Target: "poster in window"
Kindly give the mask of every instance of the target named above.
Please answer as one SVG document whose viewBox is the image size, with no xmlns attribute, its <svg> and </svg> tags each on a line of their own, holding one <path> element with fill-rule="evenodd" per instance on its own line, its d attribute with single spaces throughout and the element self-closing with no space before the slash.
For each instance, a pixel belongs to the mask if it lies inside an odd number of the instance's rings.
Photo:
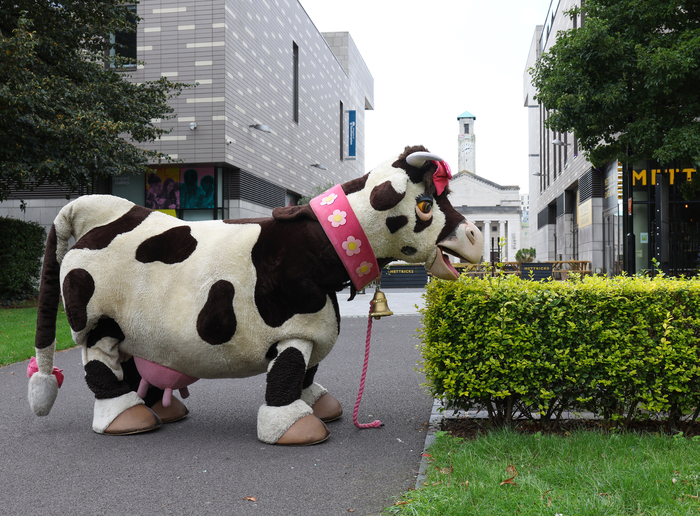
<svg viewBox="0 0 700 516">
<path fill-rule="evenodd" d="M 157 168 L 147 174 L 147 179 L 145 203 L 145 207 L 158 210 L 167 209 L 171 210 L 179 208 L 180 172 L 178 168 Z"/>
<path fill-rule="evenodd" d="M 187 209 L 215 208 L 215 174 L 214 167 L 184 167 L 180 169 L 180 208 Z"/>
</svg>

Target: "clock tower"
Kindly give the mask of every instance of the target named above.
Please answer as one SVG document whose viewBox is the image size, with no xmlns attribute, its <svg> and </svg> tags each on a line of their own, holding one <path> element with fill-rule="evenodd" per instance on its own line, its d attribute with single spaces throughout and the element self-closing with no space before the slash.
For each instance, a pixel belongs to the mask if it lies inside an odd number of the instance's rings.
<svg viewBox="0 0 700 516">
<path fill-rule="evenodd" d="M 457 117 L 459 126 L 458 139 L 458 172 L 466 171 L 475 175 L 475 139 L 474 128 L 476 117 L 468 111 L 466 111 Z"/>
</svg>

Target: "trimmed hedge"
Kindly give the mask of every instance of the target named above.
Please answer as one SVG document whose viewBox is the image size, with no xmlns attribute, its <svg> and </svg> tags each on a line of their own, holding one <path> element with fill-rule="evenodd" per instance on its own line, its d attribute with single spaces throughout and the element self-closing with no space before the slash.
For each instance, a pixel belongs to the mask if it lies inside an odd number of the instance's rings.
<svg viewBox="0 0 700 516">
<path fill-rule="evenodd" d="M 700 407 L 700 280 L 658 277 L 588 277 L 582 280 L 533 282 L 511 276 L 481 279 L 460 278 L 457 282 L 433 281 L 427 287 L 422 334 L 423 367 L 432 396 L 445 399 L 447 408 L 466 410 L 473 408 L 487 409 L 492 424 L 508 424 L 516 418 L 530 418 L 538 413 L 545 424 L 562 416 L 562 412 L 588 411 L 603 417 L 609 424 L 625 426 L 634 420 L 648 417 L 665 418 L 669 427 L 683 420 L 696 420 Z"/>
<path fill-rule="evenodd" d="M 38 282 L 40 277 L 42 261 L 46 238 L 46 232 L 43 226 L 34 222 L 27 222 L 7 217 L 0 217 L 0 304 L 10 304 L 36 295 Z"/>
</svg>

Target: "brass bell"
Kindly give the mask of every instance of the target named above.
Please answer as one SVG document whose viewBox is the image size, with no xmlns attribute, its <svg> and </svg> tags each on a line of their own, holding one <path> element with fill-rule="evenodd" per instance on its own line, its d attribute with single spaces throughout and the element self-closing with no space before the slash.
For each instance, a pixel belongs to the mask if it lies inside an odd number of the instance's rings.
<svg viewBox="0 0 700 516">
<path fill-rule="evenodd" d="M 383 292 L 379 290 L 378 284 L 372 300 L 372 308 L 369 316 L 379 320 L 383 316 L 389 316 L 394 314 L 389 308 L 387 302 L 386 296 Z"/>
</svg>

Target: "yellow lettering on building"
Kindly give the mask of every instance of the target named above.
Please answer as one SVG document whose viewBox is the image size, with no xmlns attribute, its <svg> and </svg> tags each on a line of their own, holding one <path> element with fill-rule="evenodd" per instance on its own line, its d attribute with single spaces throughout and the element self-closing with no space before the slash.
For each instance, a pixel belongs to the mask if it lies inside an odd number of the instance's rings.
<svg viewBox="0 0 700 516">
<path fill-rule="evenodd" d="M 577 215 L 578 227 L 581 228 L 588 226 L 592 224 L 592 199 L 589 199 L 578 205 L 578 211 Z"/>
<path fill-rule="evenodd" d="M 647 177 L 646 170 L 641 170 L 643 171 L 638 172 L 635 170 L 633 170 L 633 186 L 636 185 L 636 180 L 640 180 L 642 181 L 642 185 L 646 186 L 647 182 Z"/>
<path fill-rule="evenodd" d="M 676 173 L 681 174 L 685 174 L 685 181 L 692 181 L 692 174 L 696 172 L 696 169 L 689 168 L 681 169 L 670 168 L 666 169 L 651 169 L 651 185 L 656 185 L 656 175 L 667 173 L 669 176 L 669 182 L 671 186 L 675 183 Z M 633 186 L 636 186 L 640 181 L 642 186 L 647 186 L 647 170 L 645 169 L 640 171 L 634 170 L 632 172 Z"/>
</svg>

